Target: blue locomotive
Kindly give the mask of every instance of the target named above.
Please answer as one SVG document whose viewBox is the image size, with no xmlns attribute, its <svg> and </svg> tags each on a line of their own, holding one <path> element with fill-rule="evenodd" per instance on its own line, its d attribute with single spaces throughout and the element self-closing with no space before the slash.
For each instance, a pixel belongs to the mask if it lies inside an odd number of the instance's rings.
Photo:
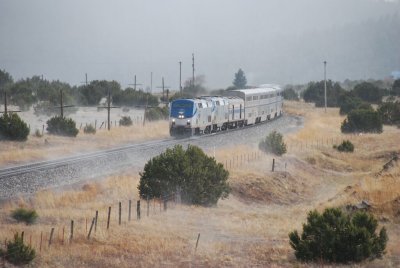
<svg viewBox="0 0 400 268">
<path fill-rule="evenodd" d="M 171 137 L 184 134 L 193 135 L 207 134 L 233 128 L 243 127 L 249 125 L 261 123 L 272 119 L 282 114 L 283 99 L 282 94 L 282 89 L 276 85 L 263 85 L 257 88 L 232 90 L 226 92 L 225 96 L 206 96 L 190 99 L 179 99 L 170 103 L 170 115 L 169 124 Z"/>
</svg>

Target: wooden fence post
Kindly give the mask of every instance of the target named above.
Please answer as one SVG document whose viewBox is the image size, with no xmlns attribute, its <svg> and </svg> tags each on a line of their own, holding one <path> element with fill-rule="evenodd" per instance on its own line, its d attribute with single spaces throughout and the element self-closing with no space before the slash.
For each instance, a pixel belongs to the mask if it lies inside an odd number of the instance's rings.
<svg viewBox="0 0 400 268">
<path fill-rule="evenodd" d="M 195 252 L 197 251 L 198 244 L 199 242 L 200 234 L 199 232 L 196 243 Z"/>
<path fill-rule="evenodd" d="M 108 210 L 107 226 L 107 231 L 109 229 L 110 221 L 111 207 L 111 205 Z"/>
<path fill-rule="evenodd" d="M 63 225 L 62 236 L 62 244 L 64 244 L 64 238 L 65 232 L 65 228 Z"/>
<path fill-rule="evenodd" d="M 74 220 L 71 220 L 70 235 L 70 241 L 71 243 L 73 239 L 74 229 Z"/>
<path fill-rule="evenodd" d="M 121 202 L 119 202 L 119 225 L 121 225 L 121 214 L 122 206 Z"/>
<path fill-rule="evenodd" d="M 129 200 L 128 213 L 128 221 L 131 221 L 131 200 Z"/>
<path fill-rule="evenodd" d="M 51 228 L 51 229 L 49 241 L 48 245 L 50 248 L 50 244 L 51 245 L 54 232 L 54 227 Z"/>
<path fill-rule="evenodd" d="M 43 236 L 43 232 L 41 232 L 40 241 L 40 245 L 39 249 L 40 247 L 40 251 L 41 253 L 42 246 Z"/>
<path fill-rule="evenodd" d="M 94 225 L 95 219 L 94 217 L 92 220 L 92 221 L 89 231 L 87 238 L 88 239 L 89 239 Z"/>
<path fill-rule="evenodd" d="M 141 215 L 139 214 L 141 214 L 140 201 L 139 199 L 137 202 L 137 220 L 140 220 Z"/>
<path fill-rule="evenodd" d="M 96 232 L 97 231 L 97 227 L 98 215 L 98 210 L 96 210 L 95 217 L 95 227 L 94 231 Z"/>
<path fill-rule="evenodd" d="M 149 198 L 147 195 L 147 217 L 149 217 Z"/>
<path fill-rule="evenodd" d="M 274 172 L 275 166 L 275 160 L 273 157 L 272 168 L 272 172 Z"/>
</svg>

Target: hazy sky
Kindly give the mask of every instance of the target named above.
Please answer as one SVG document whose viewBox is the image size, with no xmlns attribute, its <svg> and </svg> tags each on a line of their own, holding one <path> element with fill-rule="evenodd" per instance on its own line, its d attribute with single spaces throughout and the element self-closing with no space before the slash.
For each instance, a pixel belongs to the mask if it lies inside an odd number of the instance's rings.
<svg viewBox="0 0 400 268">
<path fill-rule="evenodd" d="M 276 83 L 285 84 L 321 79 L 323 74 L 323 61 L 327 59 L 329 77 L 335 79 L 354 78 L 369 78 L 359 76 L 374 76 L 374 70 L 361 72 L 366 63 L 356 59 L 352 70 L 345 73 L 347 62 L 336 59 L 336 55 L 345 58 L 352 57 L 344 53 L 331 53 L 338 44 L 325 45 L 312 41 L 309 37 L 342 29 L 395 14 L 400 10 L 398 1 L 370 0 L 144 0 L 109 1 L 103 0 L 71 0 L 67 1 L 45 0 L 0 0 L 0 69 L 6 69 L 16 80 L 37 74 L 51 80 L 56 79 L 78 85 L 88 72 L 89 80 L 101 79 L 116 80 L 124 87 L 133 82 L 133 75 L 137 75 L 138 82 L 150 86 L 150 72 L 153 72 L 153 88 L 161 84 L 161 76 L 165 77 L 167 85 L 177 89 L 179 81 L 179 61 L 182 61 L 182 72 L 183 80 L 191 76 L 191 53 L 195 53 L 196 74 L 205 75 L 206 85 L 211 88 L 226 87 L 231 84 L 235 72 L 240 68 L 244 70 L 250 84 Z M 387 70 L 399 68 L 400 60 L 397 55 Z M 350 47 L 348 53 L 359 49 Z"/>
</svg>

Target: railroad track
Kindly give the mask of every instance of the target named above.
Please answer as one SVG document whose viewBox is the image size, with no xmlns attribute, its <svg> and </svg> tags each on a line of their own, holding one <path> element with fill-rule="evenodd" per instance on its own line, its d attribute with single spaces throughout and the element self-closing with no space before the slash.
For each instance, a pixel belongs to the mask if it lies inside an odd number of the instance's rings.
<svg viewBox="0 0 400 268">
<path fill-rule="evenodd" d="M 138 151 L 160 147 L 165 147 L 177 144 L 220 135 L 236 131 L 239 131 L 260 126 L 266 123 L 247 126 L 242 128 L 231 129 L 207 135 L 179 138 L 171 138 L 163 140 L 149 141 L 138 144 L 134 144 L 88 153 L 75 155 L 63 158 L 53 159 L 55 160 L 49 160 L 20 165 L 0 169 L 0 181 L 8 177 L 26 174 L 33 172 L 47 170 L 80 163 L 84 161 L 93 160 L 127 152 Z M 275 121 L 278 119 L 274 119 L 270 121 Z"/>
<path fill-rule="evenodd" d="M 57 159 L 31 163 L 27 164 L 14 166 L 0 169 L 0 180 L 13 176 L 16 176 L 26 174 L 33 172 L 56 168 L 74 164 L 81 163 L 88 160 L 93 160 L 127 152 L 131 151 L 140 150 L 144 150 L 161 146 L 165 146 L 172 145 L 178 143 L 178 140 L 172 139 L 168 139 L 164 140 L 161 140 L 145 142 L 144 143 L 128 145 L 105 150 L 71 156 Z"/>
<path fill-rule="evenodd" d="M 206 135 L 181 138 L 170 138 L 163 140 L 149 141 L 138 144 L 133 144 L 89 153 L 79 154 L 63 158 L 20 165 L 0 169 L 0 201 L 15 197 L 21 195 L 32 194 L 41 189 L 63 186 L 79 183 L 85 180 L 98 178 L 113 174 L 119 173 L 125 170 L 142 169 L 144 165 L 150 158 L 160 154 L 167 148 L 172 147 L 177 144 L 187 145 L 190 144 L 196 145 L 202 148 L 212 148 L 228 146 L 235 143 L 248 142 L 253 143 L 258 141 L 259 137 L 265 135 L 265 130 L 278 129 L 286 130 L 298 128 L 298 118 L 284 116 L 279 120 L 273 120 L 268 124 L 259 124 Z M 267 129 L 264 128 L 270 125 Z"/>
</svg>

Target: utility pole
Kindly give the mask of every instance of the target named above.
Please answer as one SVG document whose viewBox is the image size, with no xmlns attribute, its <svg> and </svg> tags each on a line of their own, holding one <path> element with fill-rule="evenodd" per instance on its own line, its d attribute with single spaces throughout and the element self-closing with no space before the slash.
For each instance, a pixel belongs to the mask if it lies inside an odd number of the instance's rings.
<svg viewBox="0 0 400 268">
<path fill-rule="evenodd" d="M 73 105 L 63 105 L 63 91 L 61 88 L 60 93 L 60 106 L 56 106 L 55 108 L 60 108 L 60 113 L 62 119 L 64 116 L 64 108 L 71 107 L 73 107 Z"/>
<path fill-rule="evenodd" d="M 162 77 L 162 86 L 160 87 L 156 87 L 158 88 L 162 88 L 162 101 L 165 102 L 165 89 L 171 88 L 169 86 L 165 86 L 164 81 L 164 77 Z M 167 101 L 168 103 L 168 98 Z"/>
<path fill-rule="evenodd" d="M 8 112 L 12 113 L 13 112 L 22 112 L 18 110 L 19 111 L 9 111 L 7 108 L 7 94 L 5 90 L 4 91 L 4 112 L 0 112 L 1 113 L 8 114 Z"/>
<path fill-rule="evenodd" d="M 150 93 L 152 93 L 152 84 L 153 76 L 153 72 L 151 72 L 151 76 L 150 87 Z"/>
<path fill-rule="evenodd" d="M 194 53 L 192 53 L 192 86 L 194 89 L 195 83 L 195 67 L 194 63 L 195 65 L 194 57 Z"/>
<path fill-rule="evenodd" d="M 83 82 L 81 82 L 81 84 L 85 84 L 86 87 L 88 84 L 88 77 L 86 72 L 85 74 L 85 81 Z"/>
<path fill-rule="evenodd" d="M 181 75 L 181 69 L 182 63 L 183 62 L 179 61 L 179 87 L 181 98 L 182 96 L 182 90 Z"/>
<path fill-rule="evenodd" d="M 133 85 L 134 86 L 134 90 L 136 90 L 136 86 L 138 85 L 142 85 L 143 84 L 138 84 L 136 81 L 136 75 L 134 75 L 134 84 L 127 84 L 129 85 Z"/>
<path fill-rule="evenodd" d="M 324 62 L 324 94 L 325 110 L 325 114 L 327 111 L 327 92 L 326 77 L 326 66 L 327 62 L 325 60 Z"/>
<path fill-rule="evenodd" d="M 103 108 L 107 109 L 107 115 L 108 123 L 107 128 L 108 126 L 108 132 L 110 129 L 110 110 L 113 108 L 120 108 L 116 106 L 111 106 L 111 93 L 110 89 L 108 89 L 108 93 L 107 106 L 105 107 L 97 107 L 99 108 Z"/>
</svg>

